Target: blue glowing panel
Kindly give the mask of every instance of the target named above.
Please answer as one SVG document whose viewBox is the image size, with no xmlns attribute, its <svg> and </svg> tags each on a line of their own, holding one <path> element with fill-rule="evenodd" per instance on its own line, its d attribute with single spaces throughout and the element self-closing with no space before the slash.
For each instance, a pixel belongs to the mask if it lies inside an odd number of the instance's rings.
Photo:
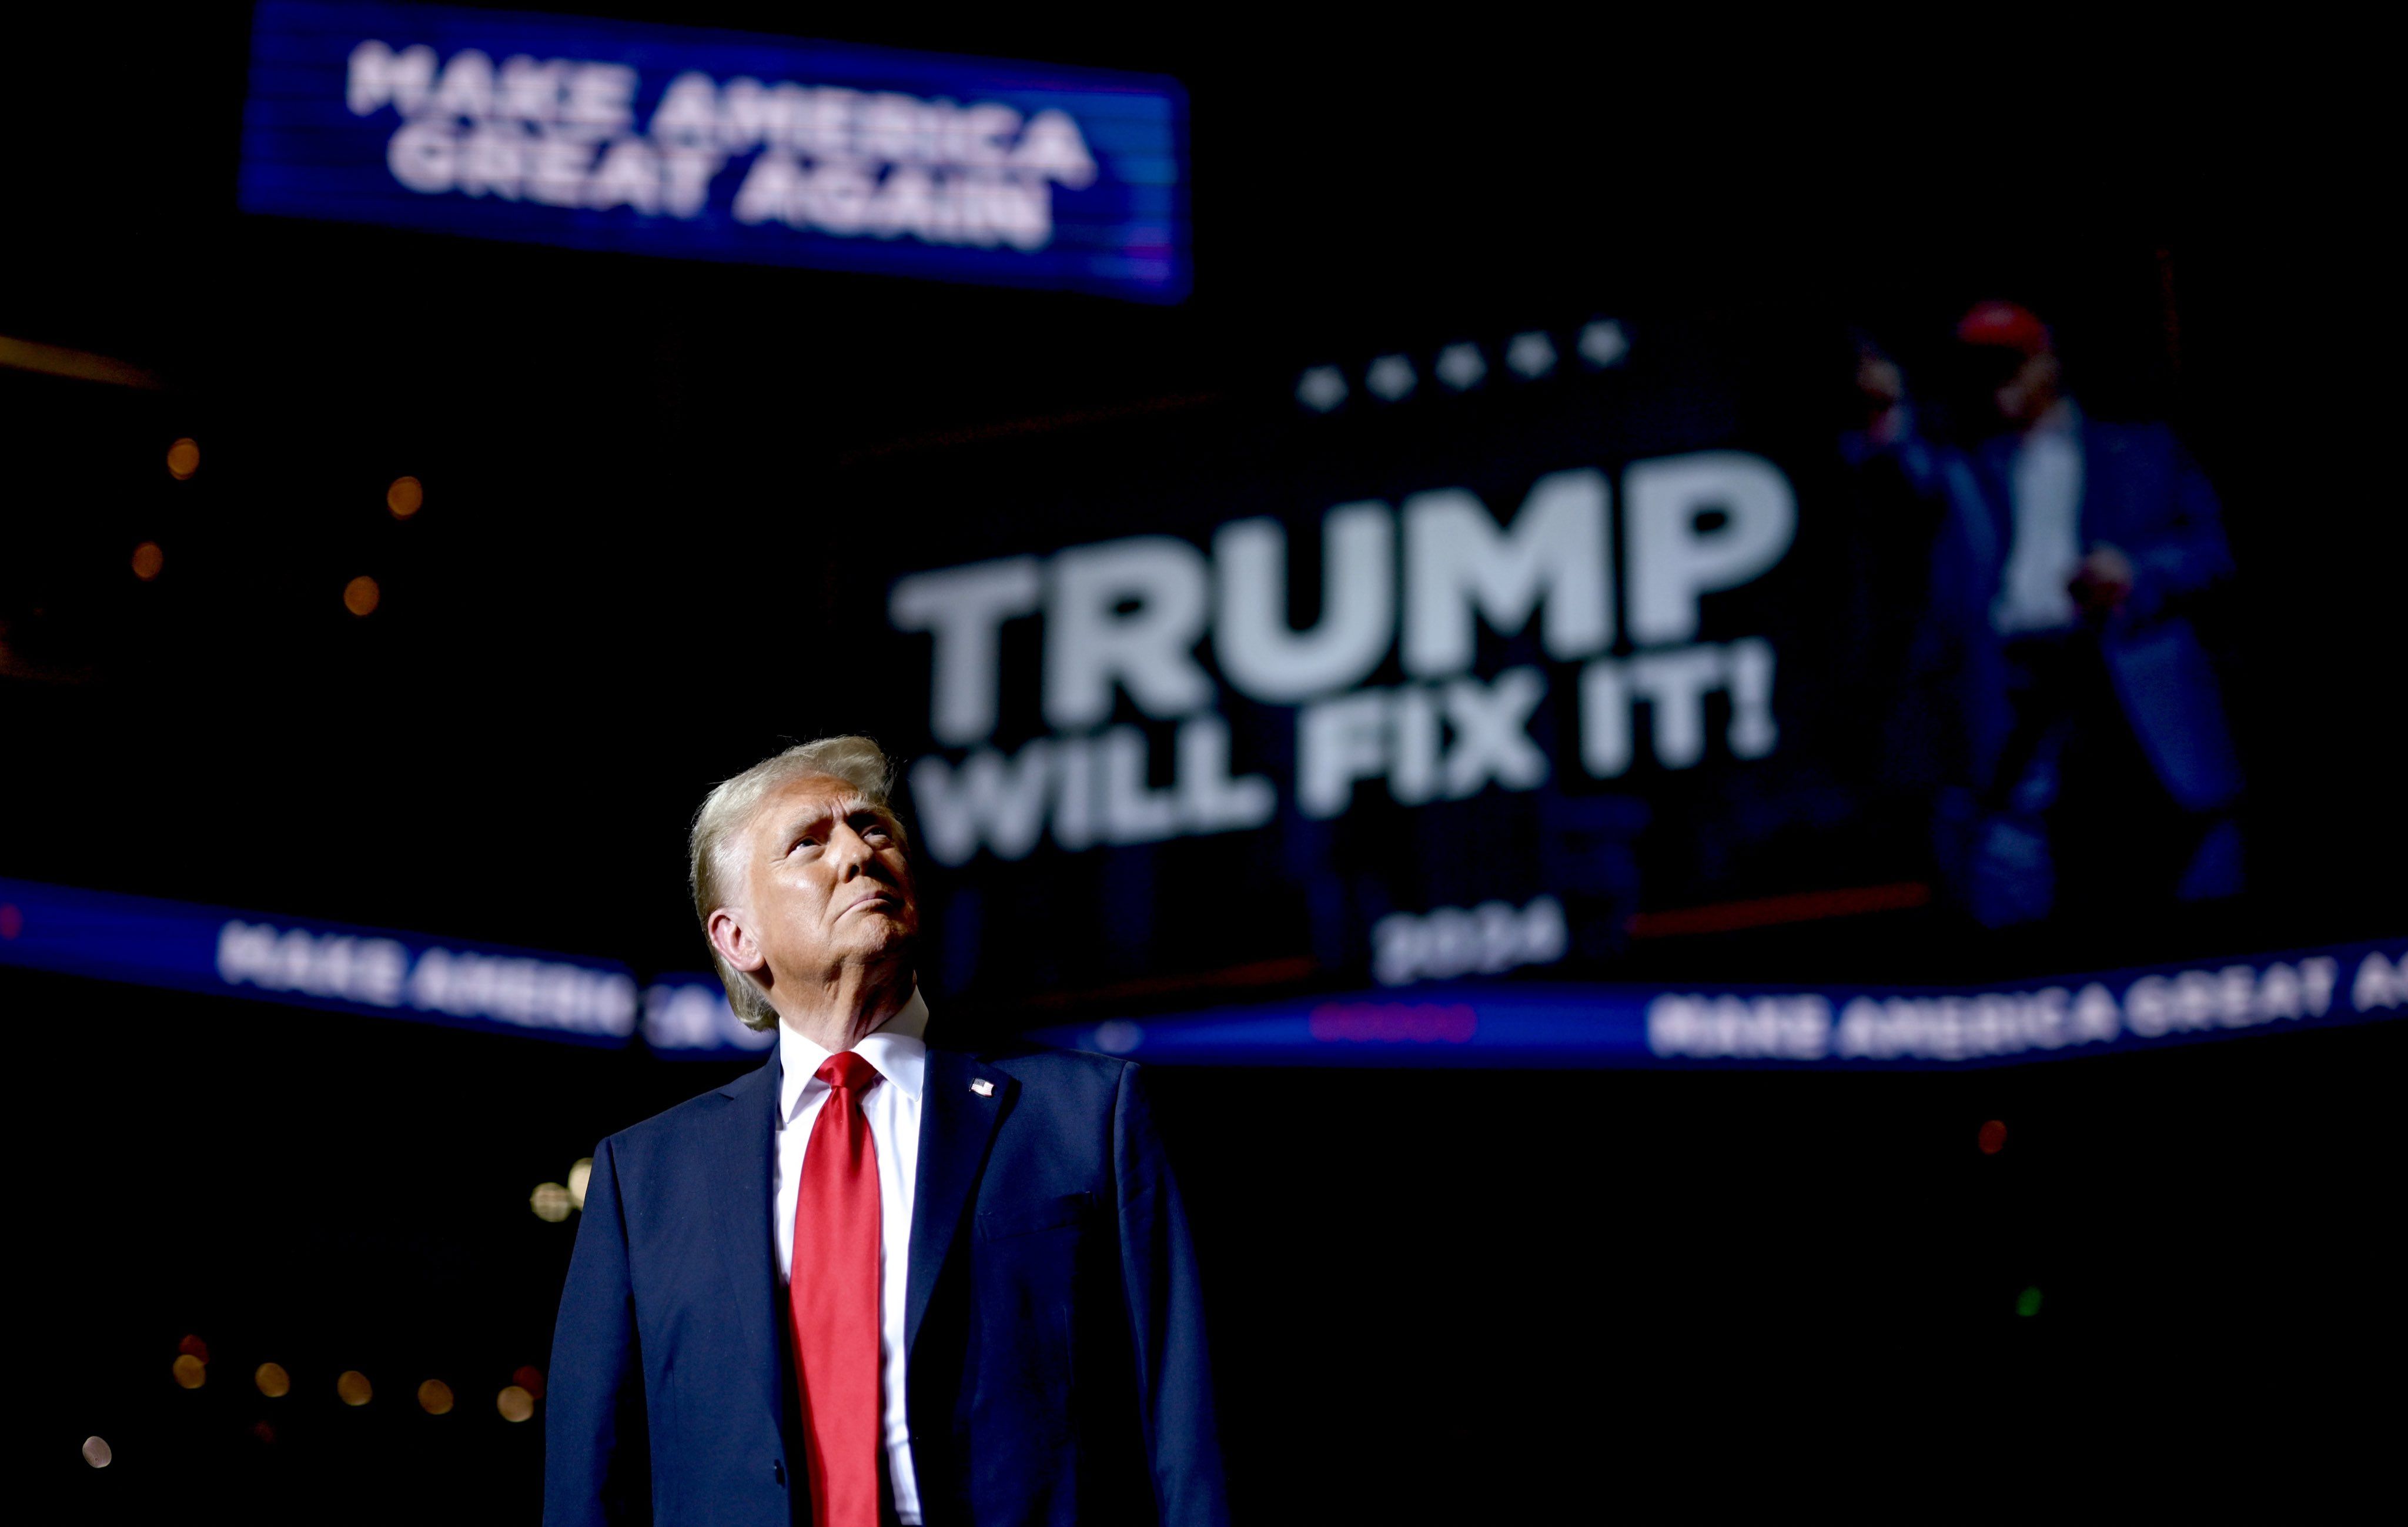
<svg viewBox="0 0 2408 1527">
<path fill-rule="evenodd" d="M 605 1045 L 623 1045 L 637 1029 L 639 997 L 633 975 L 621 964 L 565 955 L 0 878 L 0 962 L 138 985 Z"/>
<path fill-rule="evenodd" d="M 1458 983 L 1411 994 L 1377 991 L 1039 1030 L 1027 1037 L 1046 1044 L 1121 1055 L 1150 1063 L 1316 1066 L 1615 1067 L 1706 1063 L 1745 1067 L 1925 1069 L 2019 1063 L 2232 1036 L 2408 1017 L 2408 944 L 2396 940 L 2235 958 L 2200 967 L 2169 966 L 2069 975 L 1990 987 L 1666 988 L 1662 987 Z"/>
<path fill-rule="evenodd" d="M 1141 300 L 1176 302 L 1189 290 L 1183 93 L 1170 79 L 616 22 L 447 8 L 265 0 L 257 8 L 238 194 L 245 211 L 674 257 L 853 269 L 964 281 L 1075 289 Z"/>
<path fill-rule="evenodd" d="M 725 1059 L 764 1053 L 777 1043 L 777 1031 L 750 1030 L 734 1013 L 718 977 L 706 973 L 674 972 L 663 974 L 644 989 L 641 1031 L 646 1044 L 654 1053 L 682 1059 Z"/>
</svg>

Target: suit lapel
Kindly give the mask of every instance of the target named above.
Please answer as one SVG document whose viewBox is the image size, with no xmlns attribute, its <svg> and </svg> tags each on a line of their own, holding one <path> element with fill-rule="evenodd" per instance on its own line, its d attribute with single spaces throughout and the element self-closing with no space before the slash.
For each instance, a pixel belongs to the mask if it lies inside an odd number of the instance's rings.
<svg viewBox="0 0 2408 1527">
<path fill-rule="evenodd" d="M 748 1373 L 767 1375 L 773 1408 L 782 1426 L 783 1390 L 779 1346 L 778 1280 L 770 1230 L 773 1203 L 770 1188 L 770 1159 L 775 1147 L 776 1109 L 779 1097 L 780 1059 L 774 1048 L 767 1062 L 723 1088 L 720 1095 L 728 1102 L 714 1116 L 707 1153 L 710 1160 L 712 1233 L 727 1275 Z"/>
<path fill-rule="evenodd" d="M 2013 467 L 2016 442 L 2003 436 L 1985 442 L 1976 451 L 1974 468 L 1981 490 L 1980 497 L 1989 536 L 1990 555 L 1987 560 L 1994 575 L 2002 571 L 2012 552 L 2015 526 L 2015 513 L 2013 492 Z M 1985 620 L 1988 612 L 1985 603 L 1983 613 Z"/>
<path fill-rule="evenodd" d="M 1017 1088 L 1013 1079 L 966 1053 L 929 1047 L 910 1240 L 905 1333 L 907 1354 L 916 1342 L 939 1275 L 974 1195 L 995 1131 Z M 973 1090 L 973 1082 L 992 1083 L 988 1092 Z"/>
<path fill-rule="evenodd" d="M 2077 543 L 2086 552 L 2100 540 L 2120 546 L 2129 554 L 2133 549 L 2124 511 L 2129 497 L 2125 491 L 2125 463 L 2115 442 L 2101 438 L 2101 433 L 2085 417 L 2077 428 L 2083 473 L 2077 512 Z"/>
</svg>

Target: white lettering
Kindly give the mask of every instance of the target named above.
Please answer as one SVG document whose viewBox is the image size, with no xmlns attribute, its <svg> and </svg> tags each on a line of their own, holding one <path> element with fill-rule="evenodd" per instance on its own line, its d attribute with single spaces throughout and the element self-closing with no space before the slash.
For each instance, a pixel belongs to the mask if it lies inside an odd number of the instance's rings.
<svg viewBox="0 0 2408 1527">
<path fill-rule="evenodd" d="M 1362 691 L 1310 705 L 1301 712 L 1297 724 L 1298 807 L 1305 815 L 1316 818 L 1335 817 L 1348 808 L 1356 781 L 1379 777 L 1387 766 L 1385 698 L 1377 691 Z"/>
<path fill-rule="evenodd" d="M 1148 750 L 1144 733 L 1133 726 L 1111 727 L 1099 740 L 1102 783 L 1102 821 L 1107 840 L 1115 843 L 1136 843 L 1158 841 L 1176 836 L 1180 830 L 1179 803 L 1175 790 L 1152 790 L 1148 785 Z"/>
<path fill-rule="evenodd" d="M 1029 121 L 1018 145 L 1010 151 L 1010 162 L 1015 169 L 1056 181 L 1075 190 L 1092 184 L 1097 170 L 1074 120 L 1059 109 L 1046 109 Z"/>
<path fill-rule="evenodd" d="M 1471 972 L 1495 973 L 1521 966 L 1555 963 L 1569 952 L 1570 941 L 1563 908 L 1554 896 L 1540 896 L 1520 910 L 1502 900 L 1486 901 L 1472 909 L 1440 908 L 1424 915 L 1391 913 L 1372 926 L 1372 969 L 1375 978 L 1386 986 L 1404 986 L 1422 979 L 1447 979 Z"/>
<path fill-rule="evenodd" d="M 925 756 L 912 764 L 909 780 L 929 853 L 940 865 L 956 866 L 968 863 L 983 845 L 1005 861 L 1025 858 L 1033 849 L 1044 824 L 1049 743 L 1042 739 L 1029 743 L 1011 761 L 991 749 L 980 749 L 956 770 L 940 757 Z"/>
<path fill-rule="evenodd" d="M 1207 624 L 1209 582 L 1202 554 L 1185 541 L 1152 535 L 1065 551 L 1050 564 L 1043 701 L 1046 719 L 1056 727 L 1078 729 L 1109 718 L 1116 682 L 1148 715 L 1168 719 L 1210 705 L 1213 687 L 1193 655 Z"/>
<path fill-rule="evenodd" d="M 396 180 L 408 189 L 423 194 L 437 194 L 452 190 L 454 180 L 458 143 L 448 123 L 423 118 L 407 123 L 388 141 L 387 165 Z"/>
<path fill-rule="evenodd" d="M 366 116 L 390 104 L 406 118 L 416 115 L 431 89 L 437 59 L 432 48 L 416 44 L 395 54 L 383 42 L 372 39 L 361 42 L 349 56 L 345 101 L 352 115 Z"/>
<path fill-rule="evenodd" d="M 1287 704 L 1357 684 L 1374 670 L 1395 637 L 1394 518 L 1385 504 L 1366 501 L 1331 510 L 1325 520 L 1322 619 L 1308 632 L 1294 631 L 1284 619 L 1288 578 L 1284 534 L 1274 519 L 1249 519 L 1223 526 L 1213 540 L 1217 599 L 1213 646 L 1223 672 L 1236 689 L 1257 700 Z"/>
<path fill-rule="evenodd" d="M 1529 790 L 1544 783 L 1548 772 L 1546 757 L 1526 731 L 1527 723 L 1545 692 L 1545 678 L 1535 667 L 1508 670 L 1486 686 L 1469 679 L 1448 683 L 1444 692 L 1446 718 L 1455 730 L 1455 741 L 1445 758 L 1445 790 L 1449 799 L 1467 799 L 1493 783 L 1507 790 Z"/>
<path fill-rule="evenodd" d="M 1711 647 L 1687 647 L 1642 654 L 1628 661 L 1629 681 L 1634 693 L 1650 703 L 1653 751 L 1657 760 L 1668 770 L 1690 769 L 1701 760 L 1704 749 L 1704 694 L 1721 679 L 1722 668 L 1717 650 Z"/>
<path fill-rule="evenodd" d="M 1268 823 L 1276 813 L 1276 789 L 1268 779 L 1255 775 L 1234 777 L 1230 774 L 1230 738 L 1227 721 L 1216 714 L 1200 715 L 1182 722 L 1178 731 L 1176 777 L 1181 825 L 1186 832 L 1197 834 L 1252 829 Z"/>
<path fill-rule="evenodd" d="M 1587 665 L 1582 672 L 1579 695 L 1582 762 L 1588 774 L 1597 778 L 1617 778 L 1628 769 L 1632 759 L 1630 714 L 1631 698 L 1623 663 L 1603 657 Z"/>
<path fill-rule="evenodd" d="M 1533 485 L 1509 530 L 1501 529 L 1477 497 L 1459 488 L 1417 494 L 1404 502 L 1407 583 L 1403 659 L 1407 672 L 1425 678 L 1461 672 L 1473 666 L 1473 606 L 1501 635 L 1520 632 L 1542 604 L 1541 635 L 1548 655 L 1560 659 L 1584 656 L 1606 647 L 1612 634 L 1604 474 L 1584 469 L 1552 474 Z"/>
<path fill-rule="evenodd" d="M 1797 515 L 1795 497 L 1787 479 L 1767 460 L 1736 452 L 1708 452 L 1632 464 L 1626 475 L 1626 513 L 1631 573 L 1629 635 L 1641 646 L 1691 641 L 1698 634 L 1698 596 L 1744 584 L 1775 565 L 1793 544 Z M 1699 528 L 1699 516 L 1719 511 L 1726 523 L 1710 532 Z"/>
<path fill-rule="evenodd" d="M 2360 962 L 2352 986 L 2352 1005 L 2360 1013 L 2397 1006 L 2408 996 L 2408 982 L 2379 951 L 2370 951 Z"/>
<path fill-rule="evenodd" d="M 997 725 L 1000 633 L 1003 622 L 1036 610 L 1040 592 L 1039 566 L 1034 557 L 1016 557 L 909 576 L 896 583 L 889 598 L 889 621 L 899 631 L 934 633 L 931 728 L 939 742 L 959 746 L 985 740 Z"/>
</svg>

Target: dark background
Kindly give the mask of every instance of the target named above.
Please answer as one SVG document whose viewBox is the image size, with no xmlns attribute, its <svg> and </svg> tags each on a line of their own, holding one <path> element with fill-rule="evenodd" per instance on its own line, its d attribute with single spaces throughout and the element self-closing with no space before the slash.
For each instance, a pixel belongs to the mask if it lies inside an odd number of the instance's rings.
<svg viewBox="0 0 2408 1527">
<path fill-rule="evenodd" d="M 1301 366 L 1642 310 L 1746 336 L 1870 326 L 1913 364 L 1970 299 L 2008 294 L 2056 319 L 2085 398 L 2175 419 L 2226 496 L 2245 610 L 2234 691 L 2259 814 L 2258 890 L 2215 915 L 1983 937 L 1915 914 L 1637 948 L 1627 979 L 1973 981 L 2389 934 L 2402 923 L 2386 719 L 2396 704 L 2387 277 L 2360 213 L 2377 192 L 2366 124 L 2315 40 L 2115 38 L 2053 28 L 1784 38 L 1614 27 L 1321 35 L 1226 21 L 809 21 L 821 36 L 1172 74 L 1190 91 L 1197 289 L 1180 308 L 807 272 L 685 265 L 237 218 L 231 209 L 249 18 L 239 6 L 30 36 L 17 214 L 0 286 L 0 333 L 123 357 L 165 378 L 155 393 L 0 372 L 0 872 L 38 879 L 694 969 L 681 828 L 704 788 L 791 737 L 861 727 L 907 679 L 844 620 L 888 540 L 953 531 L 928 504 L 866 502 L 881 473 L 975 474 L 998 439 L 1144 482 L 1154 439 L 1275 406 Z M 1246 1520 L 1430 1520 L 1892 1497 L 1923 1515 L 2114 1475 L 2140 1491 L 2335 1488 L 2395 1416 L 2399 1322 L 2379 1238 L 2397 1166 L 2396 1025 L 1966 1073 L 1172 1072 L 1160 1080 L 1211 1289 L 1234 1488 Z M 722 1079 L 718 1068 L 7 972 L 0 1002 L 22 1046 L 8 1142 L 24 1163 L 22 1475 L 78 1513 L 532 1517 L 540 1427 L 501 1422 L 490 1394 L 544 1350 L 574 1224 L 538 1221 L 525 1197 L 608 1133 Z M 573 8 L 770 31 L 801 24 L 773 7 Z M 210 1343 L 209 1384 L 185 1392 L 167 1375 L 183 1334 Z M 426 511 L 397 525 L 380 500 L 396 473 L 426 482 Z M 160 454 L 189 434 L 205 453 L 193 482 L 169 481 Z M 386 590 L 369 621 L 338 603 L 360 570 Z M 425 1376 L 462 1396 L 443 1419 L 409 1405 Z M 141 539 L 167 549 L 157 583 L 125 573 Z M 356 1411 L 331 1398 L 345 1367 L 379 1386 Z M 296 1387 L 265 1401 L 246 1376 L 273 1359 Z M 1008 1031 L 1026 1014 L 966 1009 L 962 1031 Z M 74 1457 L 91 1433 L 118 1451 L 103 1472 Z"/>
</svg>

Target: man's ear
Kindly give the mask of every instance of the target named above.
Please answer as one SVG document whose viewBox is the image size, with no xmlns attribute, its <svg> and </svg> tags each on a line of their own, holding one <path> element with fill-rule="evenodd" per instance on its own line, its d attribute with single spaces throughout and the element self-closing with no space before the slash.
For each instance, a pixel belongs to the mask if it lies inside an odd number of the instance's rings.
<svg viewBox="0 0 2408 1527">
<path fill-rule="evenodd" d="M 748 974 L 756 972 L 766 965 L 766 955 L 736 909 L 723 907 L 712 911 L 706 923 L 708 937 L 715 951 L 734 969 Z"/>
</svg>

